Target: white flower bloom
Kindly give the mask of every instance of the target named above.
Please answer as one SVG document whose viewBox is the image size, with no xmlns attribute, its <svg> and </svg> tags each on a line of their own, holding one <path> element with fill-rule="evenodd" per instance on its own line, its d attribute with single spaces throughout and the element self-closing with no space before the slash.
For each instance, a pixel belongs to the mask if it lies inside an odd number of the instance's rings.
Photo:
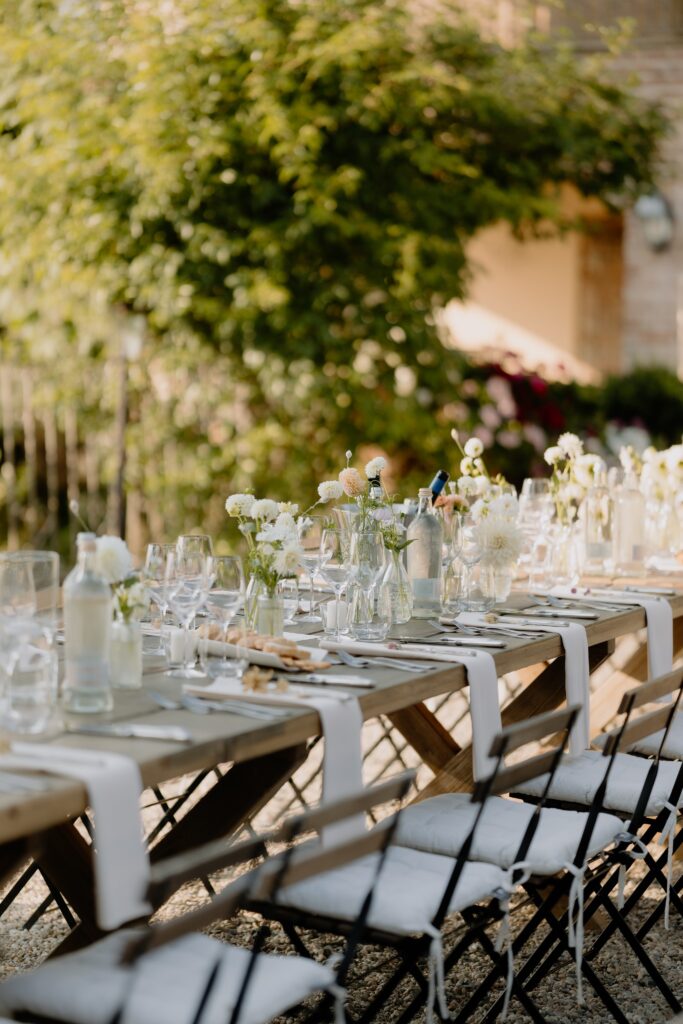
<svg viewBox="0 0 683 1024">
<path fill-rule="evenodd" d="M 95 565 L 98 572 L 107 579 L 108 583 L 115 583 L 124 579 L 130 572 L 132 568 L 132 557 L 125 542 L 121 538 L 109 535 L 104 535 L 96 539 Z"/>
<path fill-rule="evenodd" d="M 275 521 L 275 527 L 284 529 L 288 536 L 296 538 L 297 536 L 297 525 L 293 514 L 287 511 L 281 511 L 276 520 Z"/>
<path fill-rule="evenodd" d="M 474 457 L 473 463 L 475 471 L 485 476 L 485 468 L 483 460 L 479 457 Z"/>
<path fill-rule="evenodd" d="M 381 474 L 381 472 L 385 469 L 387 464 L 386 459 L 380 456 L 377 456 L 368 462 L 365 467 L 366 476 L 370 479 L 373 479 Z"/>
<path fill-rule="evenodd" d="M 249 514 L 252 519 L 270 521 L 275 520 L 278 514 L 278 504 L 274 501 L 270 499 L 260 499 L 253 502 Z"/>
<path fill-rule="evenodd" d="M 547 464 L 552 466 L 554 465 L 563 458 L 564 454 L 563 450 L 558 446 L 552 446 L 547 448 L 544 454 L 544 459 Z"/>
<path fill-rule="evenodd" d="M 476 479 L 467 475 L 462 475 L 457 482 L 457 489 L 460 494 L 466 497 L 475 493 L 477 489 Z"/>
<path fill-rule="evenodd" d="M 273 545 L 267 542 L 261 542 L 259 548 L 260 553 L 266 556 L 274 555 L 276 550 Z"/>
<path fill-rule="evenodd" d="M 280 514 L 286 513 L 294 516 L 298 514 L 299 510 L 299 506 L 297 503 L 289 502 L 278 502 L 278 510 Z"/>
<path fill-rule="evenodd" d="M 342 497 L 344 493 L 344 489 L 341 483 L 335 480 L 330 480 L 321 482 L 318 487 L 318 494 L 321 501 L 326 502 L 335 501 Z"/>
<path fill-rule="evenodd" d="M 464 450 L 466 455 L 473 459 L 480 457 L 484 450 L 483 442 L 477 437 L 472 437 L 465 442 Z"/>
<path fill-rule="evenodd" d="M 523 545 L 523 534 L 517 525 L 508 519 L 499 516 L 489 515 L 480 520 L 476 528 L 477 541 L 483 552 L 482 563 L 497 568 L 501 568 L 511 565 L 517 561 L 521 553 Z"/>
<path fill-rule="evenodd" d="M 477 522 L 489 515 L 490 509 L 488 502 L 480 498 L 470 507 L 470 514 L 473 520 Z"/>
<path fill-rule="evenodd" d="M 285 576 L 294 574 L 299 566 L 302 554 L 302 550 L 298 544 L 290 543 L 275 553 L 274 566 L 275 570 L 279 576 Z"/>
<path fill-rule="evenodd" d="M 474 463 L 472 457 L 466 456 L 461 460 L 460 465 L 460 471 L 463 476 L 472 476 L 474 469 Z"/>
<path fill-rule="evenodd" d="M 490 513 L 513 521 L 517 519 L 518 513 L 518 501 L 515 495 L 509 493 L 505 493 L 493 499 L 490 503 Z"/>
<path fill-rule="evenodd" d="M 453 441 L 457 444 L 459 443 L 459 433 L 457 429 L 456 428 L 452 428 L 450 434 Z"/>
<path fill-rule="evenodd" d="M 678 444 L 672 446 L 664 452 L 667 467 L 670 473 L 677 477 L 683 476 L 683 444 Z"/>
<path fill-rule="evenodd" d="M 474 477 L 474 492 L 481 496 L 485 496 L 490 491 L 490 484 L 488 478 L 484 476 Z"/>
<path fill-rule="evenodd" d="M 255 502 L 254 496 L 250 494 L 235 493 L 227 498 L 225 505 L 226 512 L 232 517 L 245 517 L 249 515 Z"/>
<path fill-rule="evenodd" d="M 605 469 L 605 465 L 603 461 L 599 456 L 592 454 L 584 454 L 577 459 L 574 466 L 574 470 L 577 482 L 582 487 L 586 490 L 593 486 L 599 474 Z"/>
<path fill-rule="evenodd" d="M 266 524 L 262 530 L 256 534 L 256 541 L 260 543 L 265 542 L 271 544 L 276 544 L 283 543 L 291 538 L 291 530 L 285 526 L 274 523 Z"/>
<path fill-rule="evenodd" d="M 575 459 L 582 455 L 584 450 L 582 441 L 575 434 L 568 432 L 564 432 L 558 439 L 558 446 L 562 452 L 570 459 Z"/>
</svg>

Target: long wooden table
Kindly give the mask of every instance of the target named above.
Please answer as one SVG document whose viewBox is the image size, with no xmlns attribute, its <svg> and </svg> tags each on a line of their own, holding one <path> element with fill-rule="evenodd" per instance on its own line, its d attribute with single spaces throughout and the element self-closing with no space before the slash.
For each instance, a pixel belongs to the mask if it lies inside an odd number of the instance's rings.
<svg viewBox="0 0 683 1024">
<path fill-rule="evenodd" d="M 309 743 L 321 730 L 316 712 L 294 710 L 286 719 L 259 721 L 225 712 L 203 716 L 160 709 L 144 689 L 133 691 L 116 691 L 114 711 L 102 719 L 184 725 L 194 738 L 191 744 L 59 734 L 45 743 L 115 751 L 128 755 L 138 762 L 145 786 L 150 787 L 193 772 L 231 765 L 170 831 L 163 834 L 150 853 L 154 861 L 214 839 L 229 836 L 269 801 L 306 758 Z M 61 952 L 97 937 L 91 849 L 74 822 L 87 808 L 87 794 L 82 784 L 47 776 L 43 793 L 0 794 L 0 881 L 29 856 L 35 857 L 46 878 L 66 897 L 82 923 L 60 948 Z M 424 702 L 428 699 L 463 689 L 468 681 L 462 664 L 425 663 L 425 673 L 409 675 L 390 668 L 371 668 L 372 690 L 357 692 L 365 720 L 385 714 L 435 774 L 431 783 L 419 794 L 418 799 L 444 792 L 468 790 L 472 782 L 470 745 L 460 747 Z M 647 679 L 647 658 L 642 633 L 646 620 L 641 608 L 601 614 L 599 619 L 587 624 L 590 664 L 594 688 L 591 711 L 593 733 L 607 724 L 619 695 L 635 680 Z M 506 649 L 493 652 L 500 676 L 514 673 L 524 686 L 502 712 L 505 725 L 560 706 L 565 700 L 564 654 L 559 636 L 548 635 L 536 640 L 506 639 Z M 144 685 L 177 697 L 182 680 L 161 674 L 157 665 L 149 664 Z M 674 616 L 674 652 L 683 650 L 683 579 L 676 597 L 670 599 Z M 430 633 L 430 626 L 414 621 L 408 627 L 415 637 Z M 513 599 L 521 606 L 530 600 L 519 593 Z M 670 587 L 677 586 L 668 579 L 652 581 Z"/>
</svg>

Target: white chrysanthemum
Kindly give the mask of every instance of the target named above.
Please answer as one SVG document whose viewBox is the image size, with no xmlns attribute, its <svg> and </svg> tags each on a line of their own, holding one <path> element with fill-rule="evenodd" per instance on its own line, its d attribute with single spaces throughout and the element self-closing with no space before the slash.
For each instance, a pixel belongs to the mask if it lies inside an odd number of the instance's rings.
<svg viewBox="0 0 683 1024">
<path fill-rule="evenodd" d="M 547 464 L 553 466 L 564 457 L 564 452 L 558 445 L 547 448 L 544 453 L 544 459 Z"/>
<path fill-rule="evenodd" d="M 280 514 L 284 513 L 289 514 L 293 516 L 297 515 L 299 511 L 299 506 L 297 503 L 289 502 L 278 502 L 278 510 Z"/>
<path fill-rule="evenodd" d="M 365 471 L 368 479 L 373 479 L 380 475 L 382 471 L 386 468 L 387 463 L 385 457 L 377 456 L 368 462 L 365 467 Z"/>
<path fill-rule="evenodd" d="M 569 432 L 564 432 L 558 439 L 557 445 L 566 456 L 571 459 L 575 459 L 581 456 L 584 451 L 582 442 L 576 434 Z"/>
<path fill-rule="evenodd" d="M 255 538 L 257 542 L 261 543 L 265 542 L 271 544 L 282 544 L 291 538 L 291 530 L 286 526 L 275 523 L 265 524 L 262 530 L 257 533 Z"/>
<path fill-rule="evenodd" d="M 483 476 L 474 477 L 474 492 L 480 496 L 484 496 L 488 494 L 490 489 L 490 483 L 487 477 Z"/>
<path fill-rule="evenodd" d="M 472 457 L 466 456 L 461 460 L 460 465 L 460 471 L 462 475 L 467 477 L 472 476 L 474 469 L 474 463 Z"/>
<path fill-rule="evenodd" d="M 300 564 L 302 552 L 301 548 L 296 544 L 288 543 L 282 549 L 276 552 L 274 560 L 274 566 L 275 570 L 279 576 L 287 576 L 295 573 Z"/>
<path fill-rule="evenodd" d="M 678 477 L 683 476 L 683 444 L 678 444 L 672 446 L 665 451 L 666 463 L 670 473 Z"/>
<path fill-rule="evenodd" d="M 484 446 L 481 440 L 477 437 L 472 437 L 465 442 L 464 450 L 466 455 L 473 459 L 480 457 L 484 450 Z"/>
<path fill-rule="evenodd" d="M 249 513 L 252 519 L 266 521 L 271 521 L 275 520 L 278 514 L 278 504 L 274 501 L 270 499 L 260 499 L 253 502 Z"/>
<path fill-rule="evenodd" d="M 96 546 L 95 563 L 97 571 L 106 578 L 109 583 L 115 583 L 124 579 L 132 569 L 132 557 L 125 542 L 121 538 L 109 535 L 104 535 L 96 539 Z"/>
<path fill-rule="evenodd" d="M 490 515 L 481 519 L 476 528 L 476 535 L 478 543 L 483 553 L 482 563 L 497 568 L 503 568 L 516 562 L 520 556 L 523 545 L 523 534 L 517 525 L 506 518 Z"/>
<path fill-rule="evenodd" d="M 250 494 L 235 493 L 227 498 L 225 505 L 226 512 L 232 517 L 245 517 L 249 515 L 255 502 L 254 496 Z"/>
<path fill-rule="evenodd" d="M 466 497 L 472 495 L 476 492 L 477 487 L 475 478 L 467 475 L 462 475 L 457 482 L 457 489 L 460 494 Z"/>
<path fill-rule="evenodd" d="M 322 502 L 337 501 L 344 493 L 344 489 L 341 483 L 335 480 L 331 480 L 321 482 L 318 487 L 318 493 L 319 497 Z"/>
<path fill-rule="evenodd" d="M 281 511 L 275 521 L 275 525 L 279 527 L 283 527 L 290 535 L 296 537 L 297 535 L 297 524 L 293 514 L 288 511 Z"/>
</svg>

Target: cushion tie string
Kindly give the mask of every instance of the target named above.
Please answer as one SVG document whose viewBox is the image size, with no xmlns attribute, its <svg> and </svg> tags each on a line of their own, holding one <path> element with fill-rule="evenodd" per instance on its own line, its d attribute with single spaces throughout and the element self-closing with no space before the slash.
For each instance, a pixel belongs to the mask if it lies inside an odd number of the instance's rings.
<svg viewBox="0 0 683 1024">
<path fill-rule="evenodd" d="M 673 865 L 674 844 L 679 808 L 666 800 L 661 807 L 669 811 L 669 815 L 665 824 L 662 830 L 659 842 L 663 846 L 668 843 L 667 860 L 667 880 L 664 919 L 664 926 L 667 931 L 669 929 L 670 911 L 670 899 L 671 881 Z"/>
<path fill-rule="evenodd" d="M 504 883 L 496 893 L 503 915 L 494 945 L 496 951 L 501 952 L 505 949 L 507 960 L 507 972 L 505 998 L 500 1016 L 500 1020 L 506 1020 L 513 989 L 514 979 L 514 957 L 510 919 L 510 898 L 516 887 L 526 882 L 530 877 L 529 863 L 525 862 L 516 862 L 507 869 Z M 520 875 L 516 880 L 514 875 Z"/>
<path fill-rule="evenodd" d="M 435 1003 L 438 1002 L 439 1013 L 442 1019 L 447 1020 L 449 1015 L 446 999 L 442 936 L 440 930 L 430 924 L 425 929 L 425 933 L 431 937 L 429 952 L 429 983 L 426 1016 L 426 1024 L 433 1024 L 433 1012 Z"/>
<path fill-rule="evenodd" d="M 326 986 L 326 990 L 334 999 L 334 1016 L 335 1024 L 346 1024 L 345 1008 L 347 997 L 346 989 L 335 982 Z M 342 952 L 335 952 L 325 962 L 325 966 L 336 972 L 343 958 Z"/>
<path fill-rule="evenodd" d="M 586 865 L 578 866 L 574 864 L 566 863 L 562 866 L 573 876 L 569 892 L 568 903 L 568 945 L 575 950 L 577 997 L 577 1004 L 581 1006 L 585 1005 L 582 981 L 582 966 L 584 939 L 584 874 Z M 576 923 L 573 921 L 576 910 Z"/>
<path fill-rule="evenodd" d="M 627 832 L 624 832 L 615 837 L 615 841 L 621 843 L 629 843 L 638 848 L 626 851 L 624 851 L 625 856 L 629 856 L 633 860 L 645 859 L 649 851 L 646 846 L 639 837 Z M 623 909 L 625 901 L 625 887 L 627 867 L 624 863 L 619 866 L 617 905 L 619 910 Z"/>
</svg>

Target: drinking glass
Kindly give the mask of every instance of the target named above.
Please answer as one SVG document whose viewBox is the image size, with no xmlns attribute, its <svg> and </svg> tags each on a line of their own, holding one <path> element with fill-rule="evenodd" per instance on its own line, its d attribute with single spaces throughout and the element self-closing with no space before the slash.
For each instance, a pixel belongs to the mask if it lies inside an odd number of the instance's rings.
<svg viewBox="0 0 683 1024">
<path fill-rule="evenodd" d="M 10 617 L 30 618 L 35 614 L 37 606 L 33 572 L 29 561 L 15 558 L 14 554 L 5 554 L 0 557 L 0 614 Z"/>
<path fill-rule="evenodd" d="M 327 528 L 323 530 L 320 545 L 319 571 L 324 580 L 333 587 L 337 608 L 341 599 L 341 595 L 348 581 L 350 568 L 344 557 L 344 550 L 343 531 L 335 528 Z M 335 640 L 339 642 L 342 638 L 340 622 L 337 615 L 336 620 Z"/>
<path fill-rule="evenodd" d="M 495 599 L 492 581 L 487 578 L 493 574 L 489 568 L 480 564 L 484 554 L 478 538 L 477 522 L 470 515 L 463 518 L 462 539 L 462 544 L 459 557 L 464 569 L 462 587 L 462 592 L 460 600 L 462 609 L 469 611 L 486 611 L 495 604 Z"/>
<path fill-rule="evenodd" d="M 147 547 L 145 561 L 142 573 L 142 577 L 159 612 L 160 620 L 159 642 L 156 650 L 149 651 L 155 654 L 164 654 L 163 630 L 164 622 L 169 606 L 169 600 L 167 584 L 167 561 L 170 554 L 175 552 L 175 544 L 150 543 Z"/>
<path fill-rule="evenodd" d="M 299 609 L 299 584 L 297 578 L 282 579 L 278 584 L 277 591 L 283 600 L 284 616 L 284 624 L 289 625 L 293 625 Z"/>
<path fill-rule="evenodd" d="M 307 515 L 298 520 L 297 527 L 298 538 L 301 550 L 300 563 L 308 578 L 309 586 L 309 613 L 300 618 L 300 622 L 317 623 L 322 621 L 321 617 L 316 610 L 314 586 L 314 575 L 320 568 L 321 546 L 322 535 L 325 528 L 330 525 L 329 517 L 321 515 Z"/>
<path fill-rule="evenodd" d="M 191 534 L 187 535 L 181 535 L 177 538 L 176 545 L 177 554 L 187 557 L 200 554 L 207 558 L 213 556 L 213 546 L 211 536 L 203 534 Z"/>
<path fill-rule="evenodd" d="M 377 620 L 374 594 L 375 588 L 385 568 L 386 556 L 383 538 L 379 531 L 355 532 L 351 538 L 349 557 L 351 568 L 350 577 L 357 588 L 351 608 L 351 634 L 358 639 L 379 639 L 382 632 L 381 623 Z"/>
<path fill-rule="evenodd" d="M 194 670 L 195 654 L 190 635 L 190 624 L 199 610 L 205 603 L 213 581 L 213 559 L 200 552 L 190 554 L 177 544 L 175 552 L 169 553 L 166 563 L 166 581 L 169 605 L 176 616 L 184 632 L 184 659 L 183 666 L 176 674 L 183 678 L 195 678 L 203 674 Z"/>
<path fill-rule="evenodd" d="M 0 722 L 8 731 L 31 735 L 43 734 L 50 726 L 57 704 L 58 682 L 58 659 L 54 638 L 54 631 L 35 620 L 19 620 L 15 617 L 12 621 L 13 626 L 21 621 L 21 638 L 10 646 L 10 660 L 4 662 L 2 670 L 5 678 L 4 693 Z"/>
<path fill-rule="evenodd" d="M 206 607 L 212 620 L 221 625 L 220 638 L 226 644 L 229 625 L 244 599 L 245 585 L 244 571 L 241 559 L 235 556 L 216 556 L 212 559 L 213 571 L 213 581 L 206 599 Z M 231 666 L 227 657 L 210 658 L 207 656 L 203 662 L 210 676 L 222 675 L 230 671 Z"/>
<path fill-rule="evenodd" d="M 59 591 L 59 555 L 55 552 L 31 550 L 22 550 L 5 556 L 14 564 L 20 566 L 19 573 L 29 572 L 32 578 L 35 601 L 34 617 L 43 625 L 54 633 L 57 626 L 57 611 Z M 30 582 L 29 584 L 28 603 L 30 607 Z"/>
</svg>

